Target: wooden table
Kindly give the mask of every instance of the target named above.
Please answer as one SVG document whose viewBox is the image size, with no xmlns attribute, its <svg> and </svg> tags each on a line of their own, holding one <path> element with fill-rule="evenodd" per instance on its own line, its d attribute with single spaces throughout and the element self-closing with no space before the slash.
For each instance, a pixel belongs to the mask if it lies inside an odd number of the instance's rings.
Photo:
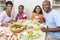
<svg viewBox="0 0 60 40">
<path fill-rule="evenodd" d="M 0 40 L 4 40 L 4 36 L 4 35 L 9 34 L 12 33 L 9 28 L 10 27 L 2 27 L 5 33 L 3 33 L 5 34 L 1 36 L 0 35 Z M 30 39 L 31 40 L 45 40 L 45 33 L 43 33 L 39 38 L 35 39 Z M 29 39 L 23 38 L 19 38 L 19 40 L 29 40 Z"/>
</svg>

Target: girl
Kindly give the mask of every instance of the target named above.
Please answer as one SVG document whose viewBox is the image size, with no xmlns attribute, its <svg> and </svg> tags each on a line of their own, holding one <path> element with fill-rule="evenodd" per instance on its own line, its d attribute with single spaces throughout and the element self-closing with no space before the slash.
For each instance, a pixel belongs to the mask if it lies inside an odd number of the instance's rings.
<svg viewBox="0 0 60 40">
<path fill-rule="evenodd" d="M 38 4 L 34 9 L 31 17 L 33 19 L 31 20 L 36 20 L 42 22 L 44 22 L 43 13 L 41 8 Z"/>
<path fill-rule="evenodd" d="M 16 22 L 18 20 L 27 19 L 27 17 L 25 13 L 24 12 L 24 6 L 22 5 L 21 4 L 18 8 L 18 13 L 16 17 Z"/>
</svg>

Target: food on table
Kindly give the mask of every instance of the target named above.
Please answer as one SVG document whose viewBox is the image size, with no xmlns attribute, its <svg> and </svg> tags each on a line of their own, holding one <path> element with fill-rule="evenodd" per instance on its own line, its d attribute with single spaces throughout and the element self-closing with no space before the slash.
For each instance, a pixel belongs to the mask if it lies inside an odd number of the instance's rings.
<svg viewBox="0 0 60 40">
<path fill-rule="evenodd" d="M 3 28 L 0 27 L 0 35 L 1 37 L 4 33 Z"/>
<path fill-rule="evenodd" d="M 39 33 L 36 33 L 32 31 L 25 31 L 21 33 L 20 32 L 20 36 L 23 38 L 36 38 L 40 36 Z"/>
<path fill-rule="evenodd" d="M 28 34 L 33 34 L 33 32 L 32 31 L 28 31 Z"/>
<path fill-rule="evenodd" d="M 11 25 L 10 28 L 12 32 L 22 32 L 23 31 L 25 27 L 22 26 L 17 24 L 13 24 L 15 25 Z"/>
<path fill-rule="evenodd" d="M 34 21 L 31 23 L 36 24 L 37 24 L 37 21 Z"/>
<path fill-rule="evenodd" d="M 27 26 L 27 29 L 33 29 L 33 26 Z"/>
<path fill-rule="evenodd" d="M 13 26 L 12 24 L 12 29 L 22 28 L 20 27 L 22 26 L 14 24 Z"/>
<path fill-rule="evenodd" d="M 34 28 L 37 32 L 40 28 L 38 26 Z"/>
<path fill-rule="evenodd" d="M 4 40 L 18 40 L 18 34 L 16 33 L 12 33 L 14 34 L 9 34 L 4 36 Z"/>
<path fill-rule="evenodd" d="M 40 36 L 39 29 L 43 27 L 45 27 L 39 23 L 40 22 L 29 20 L 19 20 L 11 26 L 9 27 L 11 27 L 11 31 L 14 32 L 20 32 L 20 36 L 26 38 L 36 38 Z"/>
</svg>

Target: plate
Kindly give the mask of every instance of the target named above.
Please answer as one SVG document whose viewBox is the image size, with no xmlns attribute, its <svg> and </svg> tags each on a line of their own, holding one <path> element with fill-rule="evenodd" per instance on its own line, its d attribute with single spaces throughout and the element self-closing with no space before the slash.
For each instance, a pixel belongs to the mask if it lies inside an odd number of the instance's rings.
<svg viewBox="0 0 60 40">
<path fill-rule="evenodd" d="M 29 34 L 25 31 L 20 33 L 20 37 L 29 39 L 33 39 L 37 38 L 41 36 L 41 33 L 37 33 L 39 32 L 35 33 L 35 32 Z"/>
</svg>

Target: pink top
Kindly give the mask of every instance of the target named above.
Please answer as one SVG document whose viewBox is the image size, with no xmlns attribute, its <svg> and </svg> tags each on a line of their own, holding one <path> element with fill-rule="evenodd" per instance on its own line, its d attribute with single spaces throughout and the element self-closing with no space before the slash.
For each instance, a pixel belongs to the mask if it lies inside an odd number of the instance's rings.
<svg viewBox="0 0 60 40">
<path fill-rule="evenodd" d="M 16 15 L 18 16 L 18 20 L 24 19 L 25 16 L 26 18 L 26 14 L 24 12 L 20 13 L 20 12 Z"/>
</svg>

